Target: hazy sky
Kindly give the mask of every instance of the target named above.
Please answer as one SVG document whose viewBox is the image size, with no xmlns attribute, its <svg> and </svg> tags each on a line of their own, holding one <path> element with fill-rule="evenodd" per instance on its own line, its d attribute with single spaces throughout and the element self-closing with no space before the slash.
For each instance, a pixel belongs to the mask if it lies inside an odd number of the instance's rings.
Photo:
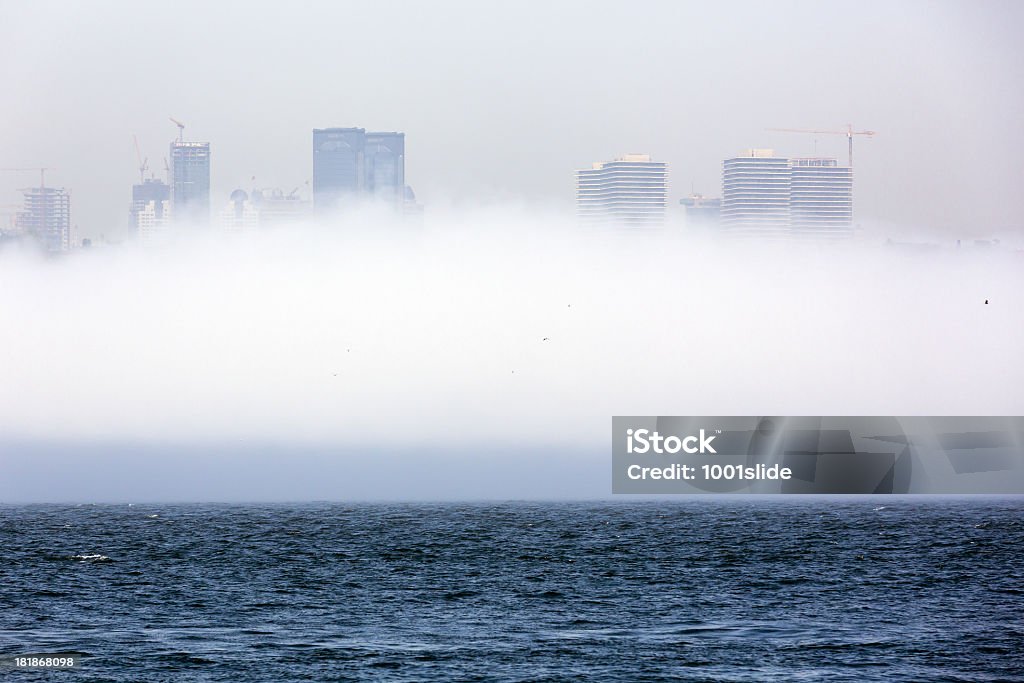
<svg viewBox="0 0 1024 683">
<path fill-rule="evenodd" d="M 772 146 L 784 154 L 845 156 L 845 138 L 765 132 L 765 127 L 856 127 L 879 131 L 872 141 L 857 140 L 857 219 L 934 230 L 937 236 L 985 236 L 993 230 L 1022 230 L 1024 162 L 1024 51 L 1019 47 L 1024 5 L 1017 2 L 512 2 L 198 2 L 28 2 L 0 0 L 0 166 L 51 166 L 50 182 L 73 189 L 73 214 L 81 235 L 117 235 L 124 229 L 131 183 L 138 177 L 131 135 L 136 134 L 151 167 L 161 172 L 168 143 L 177 133 L 168 116 L 185 121 L 189 138 L 212 141 L 214 207 L 238 186 L 302 186 L 311 176 L 311 128 L 354 126 L 407 133 L 407 178 L 427 205 L 521 200 L 571 208 L 573 169 L 626 152 L 648 152 L 671 165 L 672 202 L 691 190 L 718 195 L 721 160 L 747 147 Z M 0 213 L 21 200 L 15 189 L 36 181 L 36 175 L 0 171 Z"/>
</svg>

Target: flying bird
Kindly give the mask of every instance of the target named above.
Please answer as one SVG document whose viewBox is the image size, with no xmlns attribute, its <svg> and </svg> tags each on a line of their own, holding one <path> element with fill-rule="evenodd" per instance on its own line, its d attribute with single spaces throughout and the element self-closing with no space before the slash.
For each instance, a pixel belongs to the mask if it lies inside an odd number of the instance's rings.
<svg viewBox="0 0 1024 683">
<path fill-rule="evenodd" d="M 541 340 L 544 341 L 549 341 L 549 338 L 547 337 L 545 337 Z"/>
<path fill-rule="evenodd" d="M 985 305 L 988 305 L 989 304 L 989 300 L 987 298 L 984 302 Z"/>
</svg>

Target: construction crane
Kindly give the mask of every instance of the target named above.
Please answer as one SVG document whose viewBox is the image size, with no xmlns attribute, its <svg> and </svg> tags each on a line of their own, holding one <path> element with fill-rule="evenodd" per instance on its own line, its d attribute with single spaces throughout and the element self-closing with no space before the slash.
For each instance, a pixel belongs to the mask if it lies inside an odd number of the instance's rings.
<svg viewBox="0 0 1024 683">
<path fill-rule="evenodd" d="M 133 140 L 137 158 L 139 164 L 140 184 L 145 183 L 145 173 L 148 168 L 148 158 L 144 159 L 142 158 L 139 146 L 137 141 L 137 137 L 133 134 Z"/>
<path fill-rule="evenodd" d="M 45 172 L 48 170 L 57 170 L 51 167 L 11 167 L 7 168 L 0 168 L 0 170 L 7 171 L 21 172 L 28 171 L 38 171 L 40 174 L 40 187 L 45 189 Z"/>
<path fill-rule="evenodd" d="M 179 131 L 179 142 L 183 142 L 183 133 L 185 126 L 185 124 L 172 117 L 169 117 L 170 121 L 174 123 L 178 127 Z"/>
<path fill-rule="evenodd" d="M 848 141 L 848 155 L 850 168 L 853 168 L 853 140 L 855 135 L 873 136 L 877 134 L 875 131 L 854 131 L 851 124 L 847 124 L 846 130 L 826 130 L 810 129 L 788 128 L 771 128 L 765 129 L 771 131 L 805 133 L 843 135 L 847 137 Z"/>
</svg>

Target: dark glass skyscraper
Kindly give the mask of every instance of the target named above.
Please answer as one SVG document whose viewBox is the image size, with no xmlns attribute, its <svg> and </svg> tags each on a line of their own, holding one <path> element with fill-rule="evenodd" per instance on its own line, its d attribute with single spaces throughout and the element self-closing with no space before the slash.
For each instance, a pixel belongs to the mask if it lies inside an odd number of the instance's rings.
<svg viewBox="0 0 1024 683">
<path fill-rule="evenodd" d="M 171 207 L 172 219 L 176 222 L 187 222 L 199 224 L 208 224 L 210 217 L 210 144 L 206 142 L 188 142 L 178 140 L 170 144 L 171 164 Z"/>
<path fill-rule="evenodd" d="M 313 196 L 315 209 L 319 212 L 331 211 L 367 200 L 377 201 L 400 207 L 404 200 L 404 133 L 392 132 L 367 132 L 361 128 L 328 128 L 313 130 Z"/>
<path fill-rule="evenodd" d="M 392 132 L 376 132 L 366 134 L 365 156 L 366 176 L 366 191 L 377 200 L 397 205 L 404 200 L 404 133 Z"/>
</svg>

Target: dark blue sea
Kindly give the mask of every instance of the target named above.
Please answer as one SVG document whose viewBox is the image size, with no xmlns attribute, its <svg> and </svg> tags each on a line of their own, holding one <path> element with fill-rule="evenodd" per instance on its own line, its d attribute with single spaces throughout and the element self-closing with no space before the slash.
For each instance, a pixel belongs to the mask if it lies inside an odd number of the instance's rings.
<svg viewBox="0 0 1024 683">
<path fill-rule="evenodd" d="M 449 504 L 161 505 L 0 506 L 0 652 L 5 658 L 0 680 L 151 681 L 586 681 L 995 681 L 1024 680 L 1024 499 L 901 498 L 701 499 L 676 502 Z M 81 665 L 68 671 L 24 671 L 7 664 L 14 654 L 79 653 Z"/>
</svg>

